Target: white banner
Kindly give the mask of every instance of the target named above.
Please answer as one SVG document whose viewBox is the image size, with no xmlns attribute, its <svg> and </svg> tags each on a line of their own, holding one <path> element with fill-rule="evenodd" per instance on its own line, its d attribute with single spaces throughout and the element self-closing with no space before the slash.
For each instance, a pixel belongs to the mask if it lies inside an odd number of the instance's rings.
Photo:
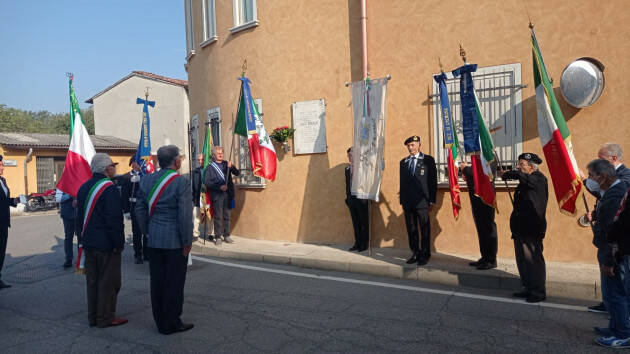
<svg viewBox="0 0 630 354">
<path fill-rule="evenodd" d="M 387 78 L 381 78 L 367 81 L 352 82 L 354 127 L 353 146 L 353 172 L 351 193 L 358 198 L 373 200 L 378 202 L 382 175 L 385 166 L 384 159 L 385 133 Z"/>
</svg>

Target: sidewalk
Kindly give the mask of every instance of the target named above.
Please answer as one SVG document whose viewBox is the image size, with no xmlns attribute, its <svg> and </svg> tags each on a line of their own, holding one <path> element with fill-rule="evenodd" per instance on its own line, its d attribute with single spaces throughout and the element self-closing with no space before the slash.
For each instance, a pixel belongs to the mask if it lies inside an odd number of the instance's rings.
<svg viewBox="0 0 630 354">
<path fill-rule="evenodd" d="M 480 271 L 468 266 L 468 262 L 477 258 L 468 256 L 434 253 L 426 266 L 406 265 L 405 260 L 410 256 L 409 251 L 389 248 L 373 248 L 371 257 L 367 251 L 359 253 L 346 251 L 347 247 L 336 245 L 321 245 L 258 240 L 234 236 L 235 244 L 223 244 L 217 247 L 213 243 L 199 239 L 193 243 L 193 254 L 240 260 L 290 265 L 307 268 L 341 271 L 415 280 L 454 286 L 512 290 L 516 291 L 520 290 L 520 282 L 515 261 L 511 259 L 497 259 L 498 267 L 492 270 Z M 599 285 L 599 270 L 597 265 L 547 262 L 547 296 L 589 300 L 601 300 Z"/>
</svg>

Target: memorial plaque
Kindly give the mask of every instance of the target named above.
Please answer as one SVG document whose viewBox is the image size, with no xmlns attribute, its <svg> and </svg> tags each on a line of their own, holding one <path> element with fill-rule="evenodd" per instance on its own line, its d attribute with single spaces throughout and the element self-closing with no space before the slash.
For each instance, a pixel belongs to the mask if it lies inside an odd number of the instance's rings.
<svg viewBox="0 0 630 354">
<path fill-rule="evenodd" d="M 294 150 L 295 154 L 301 154 L 322 153 L 327 151 L 326 140 L 325 115 L 325 103 L 324 99 L 296 102 L 292 104 L 294 136 Z"/>
</svg>

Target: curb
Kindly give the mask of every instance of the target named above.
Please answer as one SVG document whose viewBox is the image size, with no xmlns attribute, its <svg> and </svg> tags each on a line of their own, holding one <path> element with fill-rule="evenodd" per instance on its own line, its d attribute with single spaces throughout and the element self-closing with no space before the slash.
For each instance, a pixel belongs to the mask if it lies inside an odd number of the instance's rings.
<svg viewBox="0 0 630 354">
<path fill-rule="evenodd" d="M 521 290 L 521 283 L 519 278 L 510 274 L 506 275 L 491 271 L 478 272 L 472 273 L 441 269 L 429 265 L 421 267 L 401 265 L 386 263 L 381 264 L 354 262 L 347 262 L 330 259 L 318 259 L 300 256 L 286 256 L 230 250 L 222 250 L 193 243 L 192 250 L 193 254 L 228 259 L 294 266 L 304 268 L 347 272 L 400 279 L 412 280 L 450 286 L 492 289 L 515 291 Z M 568 281 L 546 280 L 547 297 L 556 297 L 573 299 L 597 301 L 601 300 L 601 294 L 597 283 L 581 283 Z"/>
</svg>

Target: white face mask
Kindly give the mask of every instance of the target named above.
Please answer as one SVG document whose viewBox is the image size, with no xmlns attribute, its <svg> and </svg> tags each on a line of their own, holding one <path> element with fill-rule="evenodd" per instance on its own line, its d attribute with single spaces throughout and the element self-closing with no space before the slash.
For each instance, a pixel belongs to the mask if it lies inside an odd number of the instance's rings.
<svg viewBox="0 0 630 354">
<path fill-rule="evenodd" d="M 586 188 L 590 191 L 594 193 L 599 193 L 601 189 L 599 183 L 589 178 L 590 179 L 586 179 Z"/>
</svg>

